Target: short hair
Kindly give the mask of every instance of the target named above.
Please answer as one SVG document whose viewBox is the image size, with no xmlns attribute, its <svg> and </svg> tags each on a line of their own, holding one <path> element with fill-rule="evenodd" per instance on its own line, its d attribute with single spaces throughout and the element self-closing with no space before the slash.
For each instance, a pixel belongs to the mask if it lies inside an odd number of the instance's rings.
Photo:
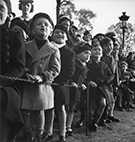
<svg viewBox="0 0 135 142">
<path fill-rule="evenodd" d="M 103 38 L 100 42 L 101 47 L 103 47 L 103 46 L 111 41 L 113 42 L 111 38 L 107 37 Z"/>
<path fill-rule="evenodd" d="M 30 12 L 33 12 L 34 10 L 34 6 L 32 2 L 31 5 L 32 6 Z M 19 3 L 19 10 L 23 10 L 21 8 L 22 3 Z"/>
</svg>

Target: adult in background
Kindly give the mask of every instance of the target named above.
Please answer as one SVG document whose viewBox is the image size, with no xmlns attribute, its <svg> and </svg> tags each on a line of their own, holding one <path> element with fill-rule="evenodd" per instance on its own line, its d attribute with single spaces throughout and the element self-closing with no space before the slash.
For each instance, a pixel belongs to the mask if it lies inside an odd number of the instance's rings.
<svg viewBox="0 0 135 142">
<path fill-rule="evenodd" d="M 66 42 L 66 43 L 68 46 L 68 47 L 72 48 L 74 44 L 72 37 L 70 34 L 70 29 L 72 25 L 72 22 L 70 18 L 68 17 L 70 16 L 64 15 L 60 15 L 58 22 L 58 24 L 60 24 L 66 27 L 67 31 L 67 34 L 68 38 Z"/>
<path fill-rule="evenodd" d="M 2 76 L 17 77 L 21 77 L 23 73 L 25 64 L 25 58 L 24 41 L 21 33 L 19 30 L 15 32 L 10 29 L 6 28 L 5 22 L 8 16 L 11 12 L 11 4 L 9 0 L 0 0 L 0 8 L 1 6 L 0 13 L 0 25 L 1 37 L 0 41 L 1 45 L 0 47 L 1 59 L 1 65 L 0 63 L 1 69 L 1 73 L 0 92 L 1 116 L 0 115 L 1 129 L 1 136 L 0 140 L 1 142 L 5 142 L 9 141 L 11 142 L 15 142 L 15 137 L 17 133 L 23 125 L 23 121 L 20 109 L 20 95 L 18 83 L 14 80 L 9 80 L 1 77 L 4 77 Z"/>
<path fill-rule="evenodd" d="M 89 32 L 91 31 L 86 30 L 83 34 L 83 40 L 90 44 L 91 46 L 92 37 L 91 33 Z"/>
<path fill-rule="evenodd" d="M 13 19 L 11 22 L 11 25 L 13 21 L 13 23 L 17 20 L 19 20 L 25 23 L 25 25 L 26 23 L 29 28 L 29 24 L 30 22 L 32 17 L 31 14 L 34 10 L 33 0 L 19 0 L 19 10 L 23 11 L 22 12 L 22 15 Z"/>
</svg>

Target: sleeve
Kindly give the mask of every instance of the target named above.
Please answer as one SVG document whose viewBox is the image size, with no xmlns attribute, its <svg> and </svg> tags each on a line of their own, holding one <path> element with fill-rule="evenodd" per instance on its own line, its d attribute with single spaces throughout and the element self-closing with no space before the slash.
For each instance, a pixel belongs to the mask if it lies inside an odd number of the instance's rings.
<svg viewBox="0 0 135 142">
<path fill-rule="evenodd" d="M 75 72 L 75 57 L 76 57 L 74 52 L 72 51 L 71 50 L 67 58 L 66 62 L 64 66 L 67 68 L 62 70 L 64 71 L 62 71 L 60 76 L 59 79 L 60 80 L 62 80 L 59 82 L 63 82 L 63 83 L 68 81 L 74 74 Z"/>
<path fill-rule="evenodd" d="M 7 76 L 14 77 L 21 77 L 23 75 L 25 64 L 25 42 L 23 37 L 20 31 L 13 32 L 13 30 L 10 35 L 10 40 L 11 52 L 10 50 L 11 54 L 10 52 L 11 55 L 9 63 L 9 67 L 7 71 L 8 72 L 5 72 L 6 77 Z"/>
</svg>

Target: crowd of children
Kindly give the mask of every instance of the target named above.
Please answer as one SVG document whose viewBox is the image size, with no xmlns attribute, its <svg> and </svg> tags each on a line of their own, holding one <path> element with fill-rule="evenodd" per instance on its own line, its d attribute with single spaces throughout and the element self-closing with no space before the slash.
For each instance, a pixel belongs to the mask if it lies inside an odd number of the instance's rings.
<svg viewBox="0 0 135 142">
<path fill-rule="evenodd" d="M 47 13 L 37 13 L 32 17 L 28 16 L 30 12 L 33 12 L 34 8 L 33 0 L 19 0 L 19 8 L 22 12 L 22 16 L 13 18 L 13 20 L 8 20 L 9 16 L 12 12 L 11 8 L 11 4 L 9 0 L 0 0 L 0 7 L 5 10 L 0 10 L 2 17 L 0 21 L 0 28 L 2 32 L 0 49 L 1 53 L 1 83 L 0 87 L 1 95 L 0 99 L 1 103 L 1 119 L 2 125 L 1 142 L 15 142 L 16 136 L 20 129 L 23 131 L 23 136 L 22 141 L 27 142 L 45 142 L 53 139 L 53 135 L 54 119 L 58 119 L 59 127 L 59 142 L 66 142 L 66 136 L 73 136 L 73 131 L 72 129 L 75 111 L 77 108 L 80 112 L 80 120 L 75 124 L 79 127 L 83 126 L 85 122 L 86 108 L 86 101 L 89 101 L 89 112 L 87 112 L 89 116 L 89 130 L 93 132 L 97 131 L 100 126 L 105 126 L 109 123 L 116 122 L 120 122 L 120 119 L 114 116 L 114 109 L 116 108 L 123 112 L 123 109 L 130 110 L 134 109 L 135 99 L 135 53 L 133 52 L 129 53 L 126 57 L 121 54 L 123 50 L 118 43 L 115 32 L 99 33 L 93 37 L 90 31 L 85 31 L 82 38 L 77 28 L 66 14 L 60 16 L 55 26 L 53 21 Z M 89 88 L 89 100 L 86 99 L 87 88 Z M 15 80 L 14 77 L 23 78 L 24 80 Z M 35 133 L 34 138 L 32 134 L 33 130 Z M 6 76 L 9 78 L 4 78 Z"/>
</svg>

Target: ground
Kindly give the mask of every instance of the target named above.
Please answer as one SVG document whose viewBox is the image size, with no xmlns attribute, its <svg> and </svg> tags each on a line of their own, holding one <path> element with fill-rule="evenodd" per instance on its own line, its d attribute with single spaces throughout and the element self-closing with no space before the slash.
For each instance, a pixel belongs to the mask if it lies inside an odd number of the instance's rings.
<svg viewBox="0 0 135 142">
<path fill-rule="evenodd" d="M 122 113 L 122 111 L 115 110 L 114 113 L 115 117 L 117 117 L 121 119 L 121 122 L 118 123 L 114 122 L 107 125 L 109 126 L 103 127 L 99 127 L 98 131 L 96 132 L 91 133 L 89 132 L 86 136 L 86 127 L 84 126 L 81 128 L 76 128 L 75 126 L 73 127 L 73 131 L 74 133 L 72 137 L 68 137 L 66 138 L 66 142 L 135 142 L 135 110 L 131 111 L 126 111 L 125 109 Z M 51 142 L 58 142 L 58 131 L 59 133 L 58 125 L 56 122 L 54 125 L 54 134 L 55 132 L 54 138 Z M 76 124 L 76 123 L 79 119 L 79 112 L 78 112 L 76 113 L 75 114 L 74 125 Z M 18 140 L 17 142 L 19 142 Z"/>
</svg>

